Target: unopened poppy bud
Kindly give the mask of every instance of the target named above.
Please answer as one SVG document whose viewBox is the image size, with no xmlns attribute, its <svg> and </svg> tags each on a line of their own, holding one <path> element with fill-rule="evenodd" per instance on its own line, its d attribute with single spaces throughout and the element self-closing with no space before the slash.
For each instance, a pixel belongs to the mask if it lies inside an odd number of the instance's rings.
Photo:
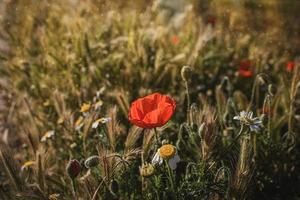
<svg viewBox="0 0 300 200">
<path fill-rule="evenodd" d="M 98 165 L 100 160 L 99 161 L 99 156 L 95 155 L 93 156 L 91 156 L 85 160 L 84 165 L 87 167 L 85 168 L 90 168 L 94 167 Z"/>
<path fill-rule="evenodd" d="M 154 171 L 154 166 L 152 164 L 148 163 L 149 164 L 142 164 L 142 166 L 140 168 L 140 175 L 144 177 L 149 177 L 153 175 Z"/>
<path fill-rule="evenodd" d="M 181 70 L 181 76 L 183 80 L 183 81 L 187 82 L 191 72 L 191 68 L 188 66 L 184 66 Z"/>
<path fill-rule="evenodd" d="M 110 190 L 113 195 L 117 195 L 118 193 L 118 185 L 117 181 L 113 179 L 110 184 Z"/>
<path fill-rule="evenodd" d="M 259 82 L 260 85 L 265 85 L 267 82 L 266 77 L 265 77 L 261 74 L 257 76 L 257 78 Z"/>
<path fill-rule="evenodd" d="M 70 178 L 73 179 L 77 177 L 81 170 L 81 166 L 79 162 L 80 161 L 78 161 L 75 159 L 72 160 L 71 159 L 67 165 L 66 170 Z"/>
<path fill-rule="evenodd" d="M 228 84 L 229 80 L 227 76 L 226 76 L 222 79 L 221 84 L 222 88 L 226 88 L 227 84 Z"/>
</svg>

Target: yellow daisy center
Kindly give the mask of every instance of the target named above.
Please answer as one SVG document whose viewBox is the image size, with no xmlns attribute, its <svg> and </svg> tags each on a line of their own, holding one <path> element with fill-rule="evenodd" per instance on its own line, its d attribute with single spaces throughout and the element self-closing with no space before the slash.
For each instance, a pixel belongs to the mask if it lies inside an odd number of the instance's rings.
<svg viewBox="0 0 300 200">
<path fill-rule="evenodd" d="M 90 110 L 91 106 L 90 104 L 86 103 L 84 103 L 81 107 L 80 112 L 86 112 Z"/>
<path fill-rule="evenodd" d="M 168 159 L 172 158 L 175 154 L 176 153 L 176 149 L 173 145 L 167 144 L 165 145 L 163 145 L 158 151 L 160 157 L 164 159 Z"/>
</svg>

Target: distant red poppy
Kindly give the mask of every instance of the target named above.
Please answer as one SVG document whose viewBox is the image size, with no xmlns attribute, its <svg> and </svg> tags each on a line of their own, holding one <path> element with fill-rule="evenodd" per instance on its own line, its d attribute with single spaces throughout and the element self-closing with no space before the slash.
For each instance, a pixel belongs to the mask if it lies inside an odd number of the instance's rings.
<svg viewBox="0 0 300 200">
<path fill-rule="evenodd" d="M 241 61 L 240 61 L 239 65 L 238 74 L 243 77 L 250 77 L 254 74 L 253 73 L 251 70 L 251 61 L 249 60 L 243 60 Z"/>
<path fill-rule="evenodd" d="M 217 20 L 215 16 L 209 16 L 206 21 L 206 23 L 211 25 L 214 26 L 215 26 Z"/>
<path fill-rule="evenodd" d="M 180 41 L 179 37 L 175 35 L 171 37 L 171 43 L 174 45 L 178 45 Z"/>
<path fill-rule="evenodd" d="M 271 116 L 272 112 L 272 108 L 271 107 L 270 111 L 268 107 L 262 107 L 260 110 L 261 113 L 264 114 L 268 115 L 269 113 Z"/>
<path fill-rule="evenodd" d="M 140 98 L 134 101 L 131 105 L 128 117 L 130 121 L 130 122 L 139 127 L 144 128 L 151 128 L 160 127 L 166 124 L 170 119 L 175 111 L 176 103 L 171 97 L 157 93 L 152 94 L 142 98 Z"/>
<path fill-rule="evenodd" d="M 286 65 L 286 69 L 288 72 L 292 72 L 295 66 L 295 62 L 293 61 L 288 61 Z"/>
</svg>

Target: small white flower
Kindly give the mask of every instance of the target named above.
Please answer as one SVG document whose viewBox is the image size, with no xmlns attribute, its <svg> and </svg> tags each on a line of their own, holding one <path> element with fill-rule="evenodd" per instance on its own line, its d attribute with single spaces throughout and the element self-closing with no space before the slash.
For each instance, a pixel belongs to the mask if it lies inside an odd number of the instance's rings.
<svg viewBox="0 0 300 200">
<path fill-rule="evenodd" d="M 164 144 L 166 145 L 162 145 L 162 147 L 158 149 L 152 160 L 152 164 L 154 165 L 156 164 L 160 165 L 162 164 L 164 160 L 168 161 L 168 164 L 172 170 L 175 170 L 177 166 L 177 163 L 180 162 L 180 157 L 179 157 L 177 152 L 176 147 L 170 144 Z"/>
<path fill-rule="evenodd" d="M 243 124 L 247 126 L 249 126 L 251 131 L 257 132 L 259 131 L 262 124 L 262 122 L 260 118 L 258 117 L 253 118 L 253 112 L 249 111 L 251 112 L 241 111 L 239 115 L 234 117 L 233 119 L 236 120 L 238 120 Z"/>
<path fill-rule="evenodd" d="M 95 121 L 92 125 L 92 128 L 96 129 L 99 125 L 99 123 L 100 123 L 104 124 L 109 122 L 110 120 L 111 122 L 111 118 L 107 117 L 103 117 L 105 118 L 100 118 Z"/>
<path fill-rule="evenodd" d="M 47 131 L 43 136 L 41 139 L 41 142 L 45 142 L 46 140 L 51 138 L 54 137 L 55 133 L 55 131 L 53 130 L 49 130 L 51 131 Z"/>
<path fill-rule="evenodd" d="M 75 130 L 78 131 L 83 127 L 84 123 L 84 118 L 81 116 L 76 120 L 75 125 Z"/>
</svg>

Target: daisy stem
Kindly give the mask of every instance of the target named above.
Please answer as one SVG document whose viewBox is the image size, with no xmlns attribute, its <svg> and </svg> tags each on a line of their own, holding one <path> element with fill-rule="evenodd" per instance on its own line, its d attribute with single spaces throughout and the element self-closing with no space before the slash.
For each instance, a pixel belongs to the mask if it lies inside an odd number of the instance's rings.
<svg viewBox="0 0 300 200">
<path fill-rule="evenodd" d="M 174 185 L 173 178 L 173 174 L 171 170 L 169 165 L 168 165 L 167 161 L 164 161 L 167 168 L 169 179 L 169 183 L 170 181 L 172 191 L 174 192 Z"/>
<path fill-rule="evenodd" d="M 244 126 L 245 125 L 241 124 L 241 128 L 238 134 L 235 138 L 236 141 L 241 135 L 244 128 Z"/>
<path fill-rule="evenodd" d="M 253 144 L 254 158 L 258 157 L 257 156 L 257 136 L 255 132 L 253 135 Z"/>
</svg>

